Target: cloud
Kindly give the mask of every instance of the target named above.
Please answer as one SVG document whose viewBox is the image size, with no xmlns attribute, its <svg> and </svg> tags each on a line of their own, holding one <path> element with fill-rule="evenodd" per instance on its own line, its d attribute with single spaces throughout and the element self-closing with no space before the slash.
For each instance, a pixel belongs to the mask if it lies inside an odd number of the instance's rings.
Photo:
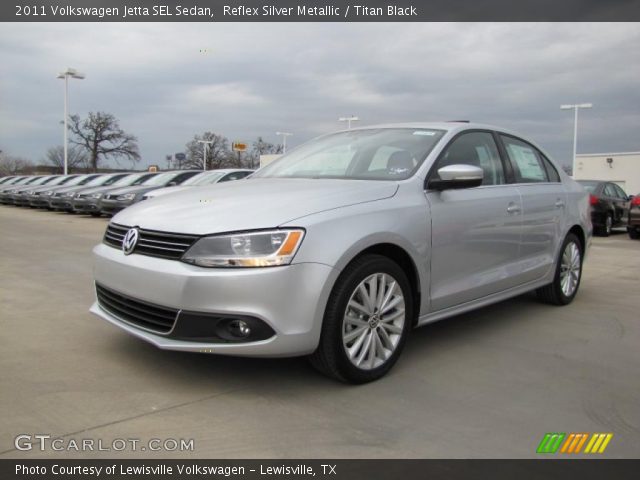
<svg viewBox="0 0 640 480">
<path fill-rule="evenodd" d="M 296 133 L 287 142 L 293 145 L 340 127 L 338 116 L 358 114 L 362 125 L 398 121 L 466 119 L 505 126 L 528 135 L 562 162 L 569 163 L 572 146 L 573 116 L 559 109 L 560 103 L 594 102 L 594 109 L 580 113 L 579 152 L 640 150 L 637 137 L 640 66 L 640 25 L 635 23 L 545 23 L 273 24 L 244 23 L 234 24 L 73 24 L 5 24 L 0 32 L 0 54 L 4 60 L 0 76 L 0 149 L 37 160 L 48 147 L 61 143 L 62 83 L 54 74 L 69 65 L 87 73 L 87 80 L 70 82 L 70 111 L 80 114 L 100 110 L 115 114 L 123 128 L 138 136 L 144 163 L 161 163 L 167 153 L 179 152 L 194 134 L 209 130 L 249 142 L 260 135 L 275 143 L 278 129 Z"/>
</svg>

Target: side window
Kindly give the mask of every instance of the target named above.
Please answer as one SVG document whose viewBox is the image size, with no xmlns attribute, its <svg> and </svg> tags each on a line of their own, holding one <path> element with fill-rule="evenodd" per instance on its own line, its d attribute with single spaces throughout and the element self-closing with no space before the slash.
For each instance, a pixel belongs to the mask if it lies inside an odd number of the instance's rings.
<svg viewBox="0 0 640 480">
<path fill-rule="evenodd" d="M 546 168 L 547 173 L 550 182 L 555 182 L 557 183 L 561 181 L 558 173 L 556 169 L 552 163 L 543 155 L 539 153 L 540 158 L 541 157 Z"/>
<path fill-rule="evenodd" d="M 618 195 L 618 197 L 624 200 L 626 200 L 628 197 L 626 193 L 624 191 L 619 185 L 615 184 L 613 184 L 616 191 Z"/>
<path fill-rule="evenodd" d="M 549 182 L 542 158 L 538 154 L 535 148 L 528 144 L 513 137 L 500 135 L 510 160 L 513 166 L 517 183 L 524 183 Z"/>
<path fill-rule="evenodd" d="M 618 196 L 613 184 L 607 183 L 605 186 L 604 190 L 604 194 L 606 197 L 617 198 Z"/>
<path fill-rule="evenodd" d="M 438 159 L 436 166 L 436 171 L 445 166 L 459 164 L 464 164 L 476 166 L 482 168 L 484 175 L 482 185 L 497 185 L 505 183 L 505 179 L 503 167 L 495 141 L 492 134 L 488 132 L 470 132 L 461 135 L 454 140 L 445 150 Z"/>
</svg>

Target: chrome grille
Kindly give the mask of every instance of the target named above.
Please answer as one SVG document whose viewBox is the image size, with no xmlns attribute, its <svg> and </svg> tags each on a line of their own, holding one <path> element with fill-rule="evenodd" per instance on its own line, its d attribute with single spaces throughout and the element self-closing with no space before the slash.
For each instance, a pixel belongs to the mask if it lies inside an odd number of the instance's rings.
<svg viewBox="0 0 640 480">
<path fill-rule="evenodd" d="M 180 259 L 185 252 L 189 249 L 198 238 L 198 236 L 163 232 L 160 232 L 151 230 L 139 229 L 139 238 L 135 248 L 132 253 L 169 259 Z M 123 239 L 130 227 L 112 223 L 108 225 L 104 238 L 105 243 L 116 248 L 121 248 Z"/>
<path fill-rule="evenodd" d="M 96 283 L 96 294 L 98 303 L 102 309 L 122 320 L 142 328 L 165 334 L 171 331 L 175 323 L 179 310 L 137 300 L 114 291 Z"/>
</svg>

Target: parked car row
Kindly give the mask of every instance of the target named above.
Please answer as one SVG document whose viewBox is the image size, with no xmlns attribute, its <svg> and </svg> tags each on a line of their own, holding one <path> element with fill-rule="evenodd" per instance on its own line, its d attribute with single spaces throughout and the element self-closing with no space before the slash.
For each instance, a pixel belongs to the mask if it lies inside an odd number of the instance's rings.
<svg viewBox="0 0 640 480">
<path fill-rule="evenodd" d="M 94 216 L 111 215 L 137 202 L 162 194 L 168 194 L 175 190 L 181 190 L 195 186 L 201 186 L 244 178 L 254 171 L 243 169 L 220 169 L 203 172 L 198 170 L 182 170 L 157 173 L 148 172 L 134 173 L 84 174 L 27 176 L 13 176 L 0 179 L 0 203 L 3 204 L 87 214 Z"/>
<path fill-rule="evenodd" d="M 626 227 L 631 239 L 640 239 L 640 195 L 630 196 L 618 185 L 612 182 L 592 180 L 580 180 L 578 181 L 590 195 L 591 217 L 595 233 L 605 237 L 610 235 L 614 227 Z"/>
</svg>

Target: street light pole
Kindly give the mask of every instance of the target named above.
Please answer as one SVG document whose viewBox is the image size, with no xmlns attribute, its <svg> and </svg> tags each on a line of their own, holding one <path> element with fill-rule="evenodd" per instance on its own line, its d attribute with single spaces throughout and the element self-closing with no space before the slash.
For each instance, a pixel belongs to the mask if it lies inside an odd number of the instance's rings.
<svg viewBox="0 0 640 480">
<path fill-rule="evenodd" d="M 351 115 L 352 116 L 346 117 L 340 117 L 338 120 L 341 122 L 347 122 L 348 128 L 350 131 L 351 127 L 351 122 L 359 121 L 360 120 L 359 117 Z"/>
<path fill-rule="evenodd" d="M 206 163 L 207 155 L 207 144 L 211 144 L 215 143 L 213 141 L 199 140 L 197 142 L 203 144 L 203 170 L 206 171 L 207 169 Z"/>
<path fill-rule="evenodd" d="M 560 110 L 567 110 L 574 109 L 574 125 L 573 146 L 572 169 L 572 177 L 575 178 L 576 174 L 576 166 L 577 144 L 578 118 L 578 110 L 581 108 L 592 108 L 594 104 L 590 103 L 584 103 L 580 104 L 565 104 L 560 106 Z"/>
<path fill-rule="evenodd" d="M 60 72 L 57 77 L 59 79 L 64 79 L 65 83 L 64 90 L 64 175 L 68 175 L 68 81 L 69 77 L 77 79 L 84 79 L 85 75 L 72 68 L 67 67 L 67 68 L 64 72 Z"/>
<path fill-rule="evenodd" d="M 283 154 L 287 153 L 286 152 L 286 140 L 288 136 L 292 136 L 293 134 L 294 133 L 284 132 L 276 132 L 277 137 L 278 136 L 282 136 L 283 138 Z"/>
</svg>

